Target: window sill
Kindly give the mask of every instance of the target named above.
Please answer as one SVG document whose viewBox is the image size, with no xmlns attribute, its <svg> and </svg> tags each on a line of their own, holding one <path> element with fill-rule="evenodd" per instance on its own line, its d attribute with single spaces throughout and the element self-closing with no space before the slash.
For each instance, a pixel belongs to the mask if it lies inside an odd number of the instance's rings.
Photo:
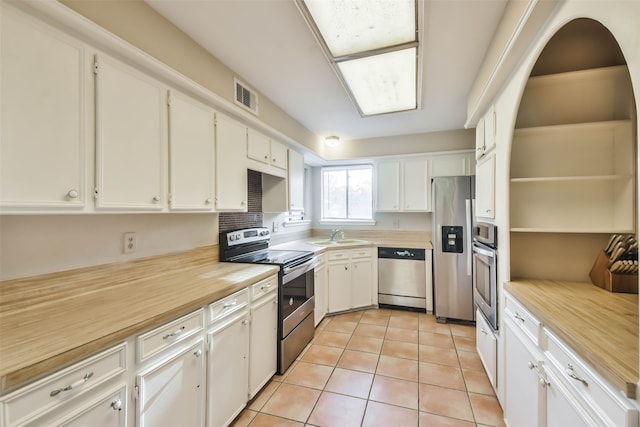
<svg viewBox="0 0 640 427">
<path fill-rule="evenodd" d="M 321 225 L 338 226 L 342 226 L 363 225 L 372 226 L 376 224 L 376 220 L 322 220 L 318 223 Z"/>
</svg>

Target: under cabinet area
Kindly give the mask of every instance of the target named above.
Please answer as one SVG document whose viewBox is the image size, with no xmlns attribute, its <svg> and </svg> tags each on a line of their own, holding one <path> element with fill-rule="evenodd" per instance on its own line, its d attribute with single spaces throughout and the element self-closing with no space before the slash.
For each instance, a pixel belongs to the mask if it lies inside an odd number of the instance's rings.
<svg viewBox="0 0 640 427">
<path fill-rule="evenodd" d="M 375 260 L 373 248 L 366 248 L 343 250 L 332 250 L 327 253 L 328 307 L 328 312 L 333 313 L 373 305 L 373 296 L 377 294 L 377 289 L 373 289 L 375 285 L 374 274 Z"/>
</svg>

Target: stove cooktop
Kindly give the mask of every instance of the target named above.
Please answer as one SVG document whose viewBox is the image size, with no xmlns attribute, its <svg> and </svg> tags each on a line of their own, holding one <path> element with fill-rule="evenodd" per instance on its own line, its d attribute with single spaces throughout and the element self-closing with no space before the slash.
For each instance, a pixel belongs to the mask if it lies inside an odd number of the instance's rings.
<svg viewBox="0 0 640 427">
<path fill-rule="evenodd" d="M 237 262 L 260 263 L 282 265 L 286 265 L 294 263 L 299 260 L 307 259 L 314 253 L 310 251 L 277 250 L 266 249 L 268 250 L 259 251 L 246 254 L 236 258 L 233 261 Z"/>
</svg>

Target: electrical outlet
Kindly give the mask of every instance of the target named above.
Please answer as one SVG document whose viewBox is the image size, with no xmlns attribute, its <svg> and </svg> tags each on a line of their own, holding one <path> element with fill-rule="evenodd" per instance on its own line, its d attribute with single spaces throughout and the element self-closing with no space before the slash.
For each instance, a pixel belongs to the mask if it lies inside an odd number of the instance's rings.
<svg viewBox="0 0 640 427">
<path fill-rule="evenodd" d="M 395 229 L 399 229 L 400 227 L 400 223 L 399 219 L 394 219 L 393 224 L 393 225 Z"/>
<path fill-rule="evenodd" d="M 123 253 L 128 254 L 136 252 L 137 248 L 137 242 L 136 233 L 134 232 L 125 232 L 123 236 Z"/>
</svg>

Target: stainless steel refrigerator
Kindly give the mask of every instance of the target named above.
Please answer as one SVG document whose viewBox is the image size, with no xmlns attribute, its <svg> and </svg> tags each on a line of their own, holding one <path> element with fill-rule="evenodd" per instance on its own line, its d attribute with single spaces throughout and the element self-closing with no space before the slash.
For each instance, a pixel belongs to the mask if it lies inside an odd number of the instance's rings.
<svg viewBox="0 0 640 427">
<path fill-rule="evenodd" d="M 473 298 L 472 271 L 472 226 L 474 214 L 475 179 L 471 176 L 456 176 L 454 177 L 437 177 L 432 179 L 432 232 L 433 258 L 434 311 L 437 321 L 442 322 L 449 320 L 474 321 L 475 317 Z"/>
</svg>

